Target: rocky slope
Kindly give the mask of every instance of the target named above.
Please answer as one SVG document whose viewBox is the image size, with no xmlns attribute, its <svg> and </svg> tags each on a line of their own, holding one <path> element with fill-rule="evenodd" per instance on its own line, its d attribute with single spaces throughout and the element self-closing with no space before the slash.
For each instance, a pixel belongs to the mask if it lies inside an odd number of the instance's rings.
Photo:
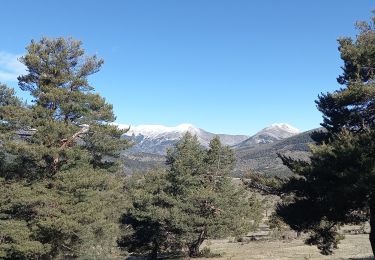
<svg viewBox="0 0 375 260">
<path fill-rule="evenodd" d="M 313 130 L 307 131 L 284 139 L 261 145 L 249 145 L 235 148 L 237 162 L 235 171 L 236 175 L 240 175 L 249 171 L 254 171 L 268 175 L 288 176 L 292 174 L 290 170 L 282 164 L 282 160 L 278 158 L 278 153 L 298 159 L 308 160 L 309 156 L 309 144 L 314 143 L 310 136 L 313 131 L 321 131 L 321 129 L 315 129 Z"/>
</svg>

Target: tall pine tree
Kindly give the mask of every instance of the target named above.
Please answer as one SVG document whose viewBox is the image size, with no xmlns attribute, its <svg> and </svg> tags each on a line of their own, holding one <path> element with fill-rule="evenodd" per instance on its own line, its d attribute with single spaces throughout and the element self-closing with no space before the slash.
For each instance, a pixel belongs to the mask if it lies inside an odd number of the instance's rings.
<svg viewBox="0 0 375 260">
<path fill-rule="evenodd" d="M 168 161 L 170 164 L 168 175 L 173 177 L 171 183 L 173 187 L 176 185 L 173 181 L 175 175 L 181 176 L 185 179 L 195 178 L 195 182 L 191 182 L 187 190 L 183 190 L 179 193 L 174 194 L 177 198 L 181 217 L 180 226 L 183 231 L 180 236 L 187 246 L 191 257 L 198 256 L 200 252 L 200 247 L 205 240 L 209 239 L 243 235 L 257 227 L 261 218 L 261 208 L 259 202 L 247 193 L 244 188 L 233 183 L 231 176 L 233 172 L 235 164 L 234 152 L 228 147 L 221 144 L 219 136 L 211 140 L 207 151 L 202 149 L 203 171 L 199 171 L 191 174 L 175 166 L 188 165 L 193 169 L 198 169 L 202 162 L 198 159 L 197 163 L 191 160 L 185 161 L 190 150 L 178 145 L 169 154 Z M 193 151 L 198 150 L 201 146 L 196 138 L 187 134 L 182 138 L 181 143 L 188 142 L 194 147 Z M 201 158 L 199 155 L 194 158 Z"/>
<path fill-rule="evenodd" d="M 119 169 L 116 158 L 127 145 L 126 141 L 119 138 L 123 132 L 110 124 L 115 118 L 111 106 L 99 95 L 93 92 L 95 88 L 88 83 L 88 77 L 99 70 L 104 61 L 94 56 L 86 56 L 80 41 L 62 38 L 53 39 L 43 38 L 39 41 L 33 41 L 26 47 L 27 53 L 19 60 L 27 67 L 27 74 L 18 77 L 20 87 L 34 98 L 31 104 L 26 105 L 14 96 L 14 91 L 2 85 L 0 87 L 0 145 L 3 163 L 0 169 L 0 257 L 7 259 L 28 259 L 77 257 L 106 258 L 116 253 L 116 240 L 119 234 L 118 222 L 121 210 L 125 207 L 122 183 L 116 173 Z"/>
<path fill-rule="evenodd" d="M 323 113 L 323 121 L 322 125 L 327 131 L 313 134 L 313 136 L 318 145 L 311 147 L 311 162 L 304 162 L 281 156 L 285 164 L 297 175 L 284 185 L 283 191 L 290 195 L 288 199 L 293 198 L 292 202 L 284 202 L 280 204 L 277 210 L 278 215 L 296 231 L 309 231 L 311 235 L 307 243 L 317 245 L 323 254 L 331 254 L 338 244 L 341 237 L 338 232 L 339 226 L 350 223 L 358 223 L 370 220 L 371 229 L 370 240 L 373 252 L 375 252 L 375 118 L 375 16 L 370 23 L 362 22 L 356 23 L 359 33 L 355 39 L 347 37 L 339 39 L 339 51 L 344 62 L 343 73 L 337 80 L 343 87 L 335 92 L 320 95 L 316 102 L 319 110 Z"/>
<path fill-rule="evenodd" d="M 219 138 L 214 138 L 211 142 L 208 150 L 204 149 L 198 141 L 196 136 L 187 133 L 173 148 L 168 151 L 167 158 L 168 170 L 164 173 L 150 173 L 138 182 L 136 191 L 133 191 L 133 207 L 124 214 L 124 224 L 131 226 L 133 231 L 125 238 L 124 243 L 131 252 L 148 252 L 153 260 L 161 252 L 169 252 L 177 250 L 187 248 L 189 256 L 198 256 L 200 252 L 200 246 L 206 239 L 242 235 L 255 228 L 261 219 L 261 208 L 258 201 L 247 193 L 243 187 L 238 187 L 233 183 L 230 175 L 234 167 L 234 152 L 227 147 L 221 145 Z"/>
</svg>

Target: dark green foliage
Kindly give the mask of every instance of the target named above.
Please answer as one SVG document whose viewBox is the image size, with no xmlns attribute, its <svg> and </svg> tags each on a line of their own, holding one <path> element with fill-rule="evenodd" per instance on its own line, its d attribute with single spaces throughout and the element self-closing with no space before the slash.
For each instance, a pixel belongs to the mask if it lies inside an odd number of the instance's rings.
<svg viewBox="0 0 375 260">
<path fill-rule="evenodd" d="M 280 195 L 280 189 L 285 182 L 288 181 L 284 178 L 281 178 L 276 176 L 272 177 L 257 173 L 253 172 L 247 172 L 247 173 L 243 175 L 242 181 L 250 190 L 254 190 L 263 194 L 268 195 L 268 194 L 273 195 Z"/>
<path fill-rule="evenodd" d="M 172 252 L 181 246 L 176 235 L 179 231 L 175 227 L 178 220 L 175 206 L 176 204 L 176 199 L 166 192 L 169 188 L 169 184 L 166 180 L 166 172 L 163 170 L 153 170 L 140 177 L 136 176 L 133 177 L 134 184 L 129 186 L 126 190 L 130 195 L 134 206 L 127 211 L 122 220 L 125 227 L 131 226 L 131 230 L 126 229 L 129 234 L 120 241 L 120 245 L 124 247 L 131 252 L 138 253 L 149 253 L 154 260 L 159 252 Z"/>
<path fill-rule="evenodd" d="M 343 70 L 343 74 L 338 77 L 337 81 L 345 87 L 332 93 L 322 94 L 316 102 L 319 110 L 323 113 L 324 121 L 322 125 L 333 134 L 339 132 L 344 128 L 354 132 L 359 132 L 369 127 L 373 129 L 374 125 L 373 111 L 374 103 L 372 100 L 375 91 L 373 86 L 375 73 L 375 39 L 374 24 L 375 18 L 373 17 L 371 23 L 361 22 L 357 22 L 357 29 L 360 31 L 355 40 L 349 37 L 343 37 L 338 40 L 341 57 L 344 62 Z"/>
<path fill-rule="evenodd" d="M 118 223 L 118 210 L 124 207 L 121 182 L 115 177 L 108 176 L 105 172 L 94 171 L 90 168 L 82 168 L 63 172 L 52 179 L 31 183 L 24 181 L 9 181 L 1 180 L 2 193 L 0 194 L 1 230 L 0 234 L 2 239 L 0 246 L 0 252 L 4 258 L 18 258 L 58 257 L 71 256 L 102 257 L 110 253 L 116 246 L 116 238 L 119 234 Z"/>
<path fill-rule="evenodd" d="M 53 39 L 44 38 L 37 42 L 32 41 L 21 61 L 28 68 L 28 74 L 18 77 L 21 89 L 29 92 L 34 98 L 32 104 L 26 105 L 14 96 L 14 91 L 3 85 L 0 86 L 0 154 L 1 165 L 0 172 L 0 258 L 10 259 L 71 258 L 81 257 L 96 258 L 110 258 L 116 251 L 116 240 L 119 235 L 118 221 L 121 213 L 126 205 L 123 193 L 122 181 L 116 174 L 119 168 L 115 159 L 127 145 L 126 141 L 119 138 L 123 132 L 109 124 L 115 120 L 112 110 L 112 106 L 97 94 L 93 93 L 94 88 L 88 83 L 87 77 L 99 70 L 103 62 L 94 56 L 86 57 L 79 41 L 61 38 Z"/>
<path fill-rule="evenodd" d="M 205 158 L 205 162 L 207 166 L 207 174 L 214 176 L 224 176 L 228 177 L 232 172 L 234 168 L 235 164 L 235 160 L 234 151 L 227 146 L 222 146 L 219 137 L 215 137 L 215 138 L 211 140 L 207 154 Z"/>
<path fill-rule="evenodd" d="M 0 84 L 0 106 L 3 110 L 4 107 L 12 106 L 15 107 L 19 107 L 23 104 L 22 103 L 19 98 L 16 97 L 14 89 L 9 88 L 5 85 L 4 84 Z"/>
<path fill-rule="evenodd" d="M 192 136 L 191 134 L 187 133 L 174 147 L 173 149 L 168 150 L 167 155 L 166 163 L 170 169 L 167 176 L 169 182 L 173 184 L 170 188 L 170 193 L 176 196 L 185 194 L 195 187 L 199 187 L 201 184 L 201 180 L 205 173 L 206 169 L 204 161 L 205 157 L 204 151 L 198 141 L 196 136 Z"/>
<path fill-rule="evenodd" d="M 195 256 L 199 255 L 199 246 L 208 238 L 217 238 L 232 235 L 237 235 L 244 234 L 253 228 L 258 224 L 260 217 L 260 208 L 256 201 L 248 196 L 242 187 L 237 187 L 232 183 L 231 179 L 228 175 L 233 171 L 235 161 L 233 151 L 226 147 L 222 146 L 218 138 L 214 138 L 210 143 L 208 151 L 203 150 L 196 138 L 187 133 L 176 146 L 168 153 L 167 162 L 170 166 L 167 177 L 171 184 L 172 188 L 172 193 L 177 199 L 178 207 L 180 210 L 181 219 L 180 226 L 183 231 L 181 235 L 182 239 L 188 247 L 190 256 Z"/>
<path fill-rule="evenodd" d="M 134 252 L 147 252 L 154 257 L 160 252 L 169 252 L 179 249 L 187 248 L 190 256 L 198 256 L 200 246 L 206 239 L 241 235 L 256 227 L 261 219 L 261 208 L 259 202 L 248 194 L 242 187 L 238 187 L 234 184 L 229 176 L 234 166 L 234 152 L 227 147 L 222 146 L 218 138 L 213 139 L 208 150 L 202 148 L 196 137 L 187 133 L 168 153 L 167 160 L 168 170 L 164 173 L 149 173 L 138 183 L 136 195 L 133 199 L 133 209 L 124 215 L 124 224 L 130 224 L 133 230 L 124 241 L 128 241 L 127 248 Z"/>
<path fill-rule="evenodd" d="M 333 250 L 338 248 L 339 241 L 344 238 L 342 234 L 341 236 L 338 232 L 338 228 L 335 222 L 331 222 L 323 220 L 320 221 L 319 225 L 314 226 L 313 231 L 314 231 L 308 239 L 306 239 L 305 243 L 311 245 L 316 245 L 317 247 L 323 255 L 331 255 L 333 252 Z"/>
<path fill-rule="evenodd" d="M 340 90 L 319 96 L 317 103 L 319 109 L 323 114 L 324 121 L 322 124 L 328 131 L 312 136 L 317 142 L 317 146 L 311 146 L 311 162 L 294 160 L 285 156 L 280 156 L 283 161 L 296 175 L 282 187 L 281 191 L 289 195 L 288 200 L 279 204 L 277 210 L 279 216 L 296 231 L 310 232 L 311 236 L 306 242 L 310 244 L 317 245 L 323 254 L 331 254 L 343 237 L 337 232 L 340 226 L 346 224 L 357 224 L 370 219 L 371 231 L 370 242 L 375 253 L 375 193 L 375 127 L 374 123 L 375 85 L 374 77 L 375 59 L 375 31 L 373 18 L 371 24 L 359 23 L 359 34 L 355 40 L 348 38 L 343 38 L 339 40 L 341 56 L 344 61 L 343 74 L 338 78 L 338 82 L 344 86 Z"/>
</svg>

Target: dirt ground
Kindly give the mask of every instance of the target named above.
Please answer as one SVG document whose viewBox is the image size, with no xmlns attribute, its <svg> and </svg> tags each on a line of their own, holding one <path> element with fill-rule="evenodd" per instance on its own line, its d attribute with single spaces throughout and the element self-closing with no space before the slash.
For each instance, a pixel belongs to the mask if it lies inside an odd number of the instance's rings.
<svg viewBox="0 0 375 260">
<path fill-rule="evenodd" d="M 320 254 L 318 249 L 314 246 L 305 245 L 302 240 L 274 241 L 255 241 L 243 243 L 237 242 L 229 242 L 229 240 L 212 240 L 202 247 L 206 246 L 210 248 L 212 253 L 219 253 L 223 256 L 215 258 L 210 258 L 208 259 L 229 260 L 235 260 L 276 259 L 280 260 L 299 259 L 303 260 L 312 259 L 349 259 L 356 260 L 373 259 L 371 257 L 372 253 L 370 244 L 368 239 L 368 235 L 364 234 L 357 235 L 346 235 L 345 239 L 341 241 L 339 247 L 332 256 L 324 256 Z M 208 258 L 197 258 L 202 260 Z"/>
</svg>

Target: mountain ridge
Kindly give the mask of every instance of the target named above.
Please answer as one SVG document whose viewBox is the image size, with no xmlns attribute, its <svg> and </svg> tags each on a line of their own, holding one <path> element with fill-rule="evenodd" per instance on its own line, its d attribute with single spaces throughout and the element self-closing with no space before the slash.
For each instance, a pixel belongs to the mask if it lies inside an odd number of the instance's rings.
<svg viewBox="0 0 375 260">
<path fill-rule="evenodd" d="M 322 131 L 322 128 L 319 128 L 296 134 L 296 130 L 294 135 L 271 142 L 265 143 L 255 143 L 239 146 L 231 146 L 234 150 L 236 158 L 236 165 L 234 173 L 234 176 L 240 176 L 247 172 L 258 172 L 267 175 L 277 175 L 282 177 L 289 176 L 292 174 L 288 168 L 284 166 L 277 154 L 281 154 L 304 160 L 308 160 L 310 154 L 308 145 L 313 142 L 310 136 L 314 131 Z M 143 172 L 151 169 L 155 167 L 165 167 L 165 154 L 155 153 L 149 153 L 138 150 L 132 152 L 124 151 L 123 155 L 126 173 Z M 265 129 L 270 130 L 266 127 L 251 137 L 256 136 Z M 169 145 L 173 145 L 172 141 Z"/>
<path fill-rule="evenodd" d="M 187 132 L 197 136 L 198 140 L 204 147 L 208 147 L 209 143 L 214 136 L 219 136 L 223 144 L 230 146 L 236 145 L 250 137 L 246 135 L 239 135 L 217 134 L 206 131 L 191 124 L 181 124 L 174 127 L 170 127 L 161 125 L 141 125 L 137 126 L 119 125 L 119 128 L 124 129 L 130 129 L 122 136 L 133 142 L 133 146 L 128 149 L 126 153 L 141 153 L 165 155 L 166 153 L 166 149 L 172 146 Z"/>
<path fill-rule="evenodd" d="M 123 136 L 131 141 L 133 145 L 126 153 L 141 153 L 165 155 L 167 148 L 172 146 L 187 132 L 197 136 L 198 140 L 204 147 L 208 147 L 210 141 L 216 136 L 218 136 L 223 144 L 232 147 L 262 144 L 269 143 L 280 140 L 284 138 L 292 136 L 300 132 L 298 129 L 285 123 L 281 123 L 273 124 L 263 129 L 254 135 L 250 136 L 246 135 L 240 135 L 220 134 L 212 133 L 200 128 L 194 126 L 194 125 L 185 123 L 172 127 L 161 125 L 146 125 L 132 126 L 121 124 L 117 125 L 120 129 L 130 129 Z"/>
</svg>

